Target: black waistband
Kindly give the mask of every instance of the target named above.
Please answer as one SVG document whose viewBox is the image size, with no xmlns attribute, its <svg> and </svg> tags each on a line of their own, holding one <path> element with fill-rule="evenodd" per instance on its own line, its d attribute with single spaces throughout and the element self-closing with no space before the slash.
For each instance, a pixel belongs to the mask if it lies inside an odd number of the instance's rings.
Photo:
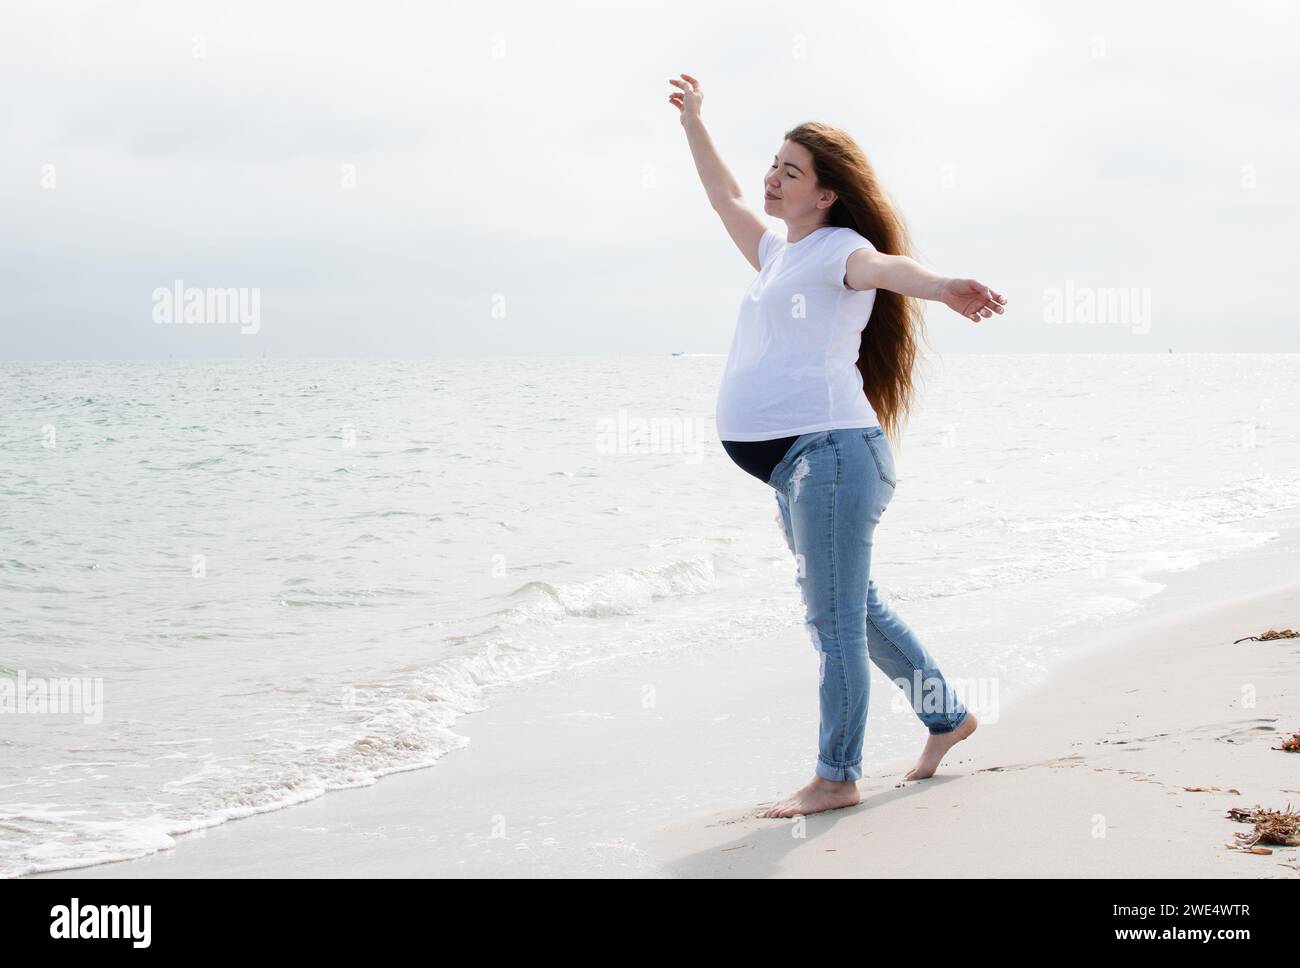
<svg viewBox="0 0 1300 968">
<path fill-rule="evenodd" d="M 734 462 L 744 470 L 767 484 L 773 471 L 785 456 L 794 442 L 798 439 L 797 435 L 786 437 L 756 441 L 721 441 L 723 448 Z"/>
</svg>

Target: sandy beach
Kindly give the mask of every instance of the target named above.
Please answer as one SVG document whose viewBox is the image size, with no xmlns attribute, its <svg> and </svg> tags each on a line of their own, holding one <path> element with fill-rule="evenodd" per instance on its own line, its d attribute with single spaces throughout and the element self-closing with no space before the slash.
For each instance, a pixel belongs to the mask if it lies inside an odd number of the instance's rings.
<svg viewBox="0 0 1300 968">
<path fill-rule="evenodd" d="M 1300 625 L 1300 584 L 1275 585 L 1295 559 L 1296 531 L 1288 529 L 1262 553 L 1159 576 L 1168 585 L 1142 617 L 1075 633 L 1070 653 L 1039 686 L 1009 700 L 925 782 L 901 783 L 912 759 L 868 764 L 861 805 L 795 821 L 756 818 L 762 806 L 808 780 L 808 738 L 815 735 L 815 663 L 797 647 L 798 629 L 757 641 L 595 663 L 578 675 L 543 679 L 462 721 L 475 755 L 452 754 L 433 768 L 392 775 L 369 787 L 333 792 L 307 803 L 176 838 L 148 857 L 41 875 L 48 877 L 574 876 L 723 877 L 1298 877 L 1296 848 L 1275 847 L 1269 856 L 1229 849 L 1234 834 L 1251 829 L 1226 817 L 1229 807 L 1300 805 L 1300 757 L 1273 749 L 1300 727 L 1299 638 L 1232 644 L 1237 638 Z M 926 735 L 913 719 L 917 750 Z"/>
<path fill-rule="evenodd" d="M 676 875 L 696 877 L 1147 877 L 1300 878 L 1300 847 L 1275 847 L 1269 856 L 1232 849 L 1235 833 L 1251 829 L 1224 816 L 1230 807 L 1300 805 L 1300 753 L 1276 750 L 1284 738 L 1300 731 L 1300 638 L 1232 644 L 1241 637 L 1300 625 L 1300 585 L 1290 586 L 1135 626 L 1064 663 L 1043 687 L 1024 697 L 954 750 L 938 775 L 926 781 L 902 783 L 909 761 L 861 781 L 859 806 L 793 820 L 758 819 L 752 810 L 726 810 L 665 829 L 645 846 Z"/>
</svg>

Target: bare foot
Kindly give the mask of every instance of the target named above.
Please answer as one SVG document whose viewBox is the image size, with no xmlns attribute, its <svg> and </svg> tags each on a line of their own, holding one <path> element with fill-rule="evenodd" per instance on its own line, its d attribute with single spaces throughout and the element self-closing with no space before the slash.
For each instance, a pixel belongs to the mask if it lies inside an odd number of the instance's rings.
<svg viewBox="0 0 1300 968">
<path fill-rule="evenodd" d="M 790 796 L 778 802 L 760 814 L 761 817 L 793 817 L 856 805 L 861 801 L 856 781 L 830 781 L 815 775 L 811 782 Z"/>
<path fill-rule="evenodd" d="M 953 746 L 973 733 L 979 724 L 974 712 L 968 712 L 967 716 L 956 729 L 945 733 L 931 734 L 916 765 L 905 775 L 904 780 L 916 780 L 928 778 L 934 774 L 947 751 Z"/>
</svg>

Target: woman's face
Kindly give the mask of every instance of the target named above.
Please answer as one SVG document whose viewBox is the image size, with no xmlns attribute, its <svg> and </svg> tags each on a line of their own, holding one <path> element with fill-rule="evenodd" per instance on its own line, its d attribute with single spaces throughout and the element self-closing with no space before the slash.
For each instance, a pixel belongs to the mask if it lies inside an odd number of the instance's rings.
<svg viewBox="0 0 1300 968">
<path fill-rule="evenodd" d="M 819 222 L 825 219 L 824 211 L 834 203 L 836 194 L 817 187 L 813 173 L 813 157 L 803 145 L 787 140 L 782 145 L 765 175 L 765 198 L 764 211 L 789 223 Z"/>
</svg>

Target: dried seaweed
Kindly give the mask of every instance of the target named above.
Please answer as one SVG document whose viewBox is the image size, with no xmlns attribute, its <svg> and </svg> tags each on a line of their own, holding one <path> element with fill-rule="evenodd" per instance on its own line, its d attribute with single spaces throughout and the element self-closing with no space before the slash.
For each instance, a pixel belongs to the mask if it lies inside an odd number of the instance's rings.
<svg viewBox="0 0 1300 968">
<path fill-rule="evenodd" d="M 1300 633 L 1288 628 L 1280 631 L 1274 630 L 1269 630 L 1257 636 L 1251 636 L 1236 640 L 1232 644 L 1236 644 L 1246 641 L 1269 641 L 1281 639 L 1300 638 Z"/>
<path fill-rule="evenodd" d="M 1243 850 L 1252 849 L 1261 843 L 1289 846 L 1300 846 L 1300 814 L 1292 811 L 1289 802 L 1285 811 L 1267 810 L 1257 804 L 1252 808 L 1230 808 L 1226 815 L 1234 821 L 1253 824 L 1252 833 L 1234 833 L 1235 846 Z"/>
</svg>

